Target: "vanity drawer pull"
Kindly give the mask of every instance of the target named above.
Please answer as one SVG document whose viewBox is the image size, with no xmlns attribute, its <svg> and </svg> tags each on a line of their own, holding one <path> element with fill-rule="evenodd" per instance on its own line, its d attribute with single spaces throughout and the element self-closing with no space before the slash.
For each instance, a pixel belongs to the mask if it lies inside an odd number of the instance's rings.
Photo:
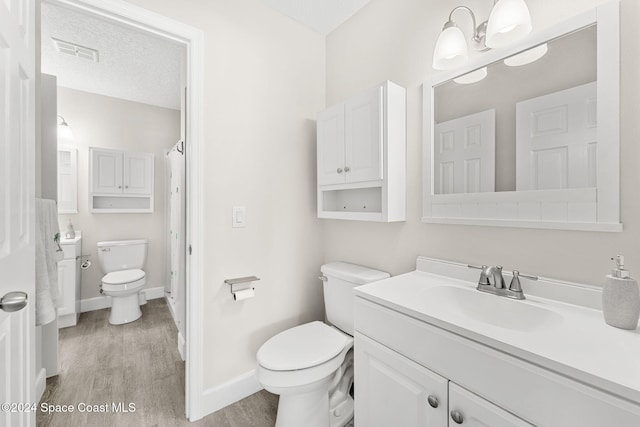
<svg viewBox="0 0 640 427">
<path fill-rule="evenodd" d="M 437 397 L 433 395 L 429 395 L 427 399 L 427 400 L 429 404 L 432 408 L 438 408 L 439 404 L 439 401 Z"/>
<path fill-rule="evenodd" d="M 457 410 L 452 410 L 450 413 L 450 415 L 453 421 L 457 424 L 462 424 L 464 420 L 463 416 L 461 412 Z"/>
</svg>

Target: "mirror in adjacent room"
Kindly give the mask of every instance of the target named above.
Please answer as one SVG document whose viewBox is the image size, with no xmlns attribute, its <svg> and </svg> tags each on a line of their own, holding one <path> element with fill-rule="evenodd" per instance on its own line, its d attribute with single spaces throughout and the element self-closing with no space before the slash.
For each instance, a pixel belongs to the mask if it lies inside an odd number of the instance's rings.
<svg viewBox="0 0 640 427">
<path fill-rule="evenodd" d="M 438 74 L 423 86 L 424 124 L 424 222 L 586 230 L 620 231 L 619 214 L 619 4 L 611 2 L 533 34 L 510 48 L 482 53 L 458 71 Z"/>
</svg>

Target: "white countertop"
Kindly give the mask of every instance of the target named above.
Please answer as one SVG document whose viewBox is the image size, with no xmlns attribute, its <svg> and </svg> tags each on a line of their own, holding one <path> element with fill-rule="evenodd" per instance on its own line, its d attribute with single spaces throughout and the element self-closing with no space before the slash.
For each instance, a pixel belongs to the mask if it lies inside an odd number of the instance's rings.
<svg viewBox="0 0 640 427">
<path fill-rule="evenodd" d="M 430 303 L 429 294 L 435 287 L 452 286 L 475 292 L 476 283 L 417 270 L 412 272 L 355 288 L 356 296 L 374 302 L 412 317 L 478 342 L 631 401 L 640 405 L 640 328 L 633 331 L 614 328 L 606 324 L 599 310 L 530 295 L 523 302 L 482 293 L 490 298 L 501 298 L 496 309 L 497 321 L 478 321 L 472 314 L 466 315 L 443 304 Z M 519 330 L 515 328 L 502 326 L 501 321 L 512 317 L 516 320 L 522 304 L 550 310 L 557 313 L 541 324 Z"/>
</svg>

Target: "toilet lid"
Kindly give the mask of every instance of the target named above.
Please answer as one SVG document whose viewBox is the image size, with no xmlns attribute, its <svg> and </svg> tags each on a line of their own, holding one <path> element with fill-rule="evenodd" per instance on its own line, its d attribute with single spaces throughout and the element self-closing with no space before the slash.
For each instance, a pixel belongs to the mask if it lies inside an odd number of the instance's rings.
<svg viewBox="0 0 640 427">
<path fill-rule="evenodd" d="M 102 280 L 102 283 L 115 285 L 119 284 L 130 283 L 141 279 L 145 277 L 145 271 L 138 269 L 132 269 L 130 270 L 125 270 L 112 272 L 105 275 Z"/>
<path fill-rule="evenodd" d="M 257 361 L 264 368 L 277 371 L 287 371 L 304 369 L 319 365 L 328 361 L 339 354 L 345 347 L 350 339 L 347 335 L 319 321 L 315 321 L 286 330 L 272 337 L 259 348 L 257 355 Z"/>
</svg>

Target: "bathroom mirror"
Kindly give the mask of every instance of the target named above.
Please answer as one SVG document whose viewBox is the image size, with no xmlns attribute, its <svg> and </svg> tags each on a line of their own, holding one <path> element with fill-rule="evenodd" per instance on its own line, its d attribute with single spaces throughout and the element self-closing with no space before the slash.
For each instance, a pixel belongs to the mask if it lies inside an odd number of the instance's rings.
<svg viewBox="0 0 640 427">
<path fill-rule="evenodd" d="M 460 70 L 437 75 L 423 86 L 424 136 L 424 222 L 469 224 L 585 230 L 620 231 L 619 212 L 619 2 L 612 2 L 536 33 L 514 46 L 481 54 Z"/>
</svg>

